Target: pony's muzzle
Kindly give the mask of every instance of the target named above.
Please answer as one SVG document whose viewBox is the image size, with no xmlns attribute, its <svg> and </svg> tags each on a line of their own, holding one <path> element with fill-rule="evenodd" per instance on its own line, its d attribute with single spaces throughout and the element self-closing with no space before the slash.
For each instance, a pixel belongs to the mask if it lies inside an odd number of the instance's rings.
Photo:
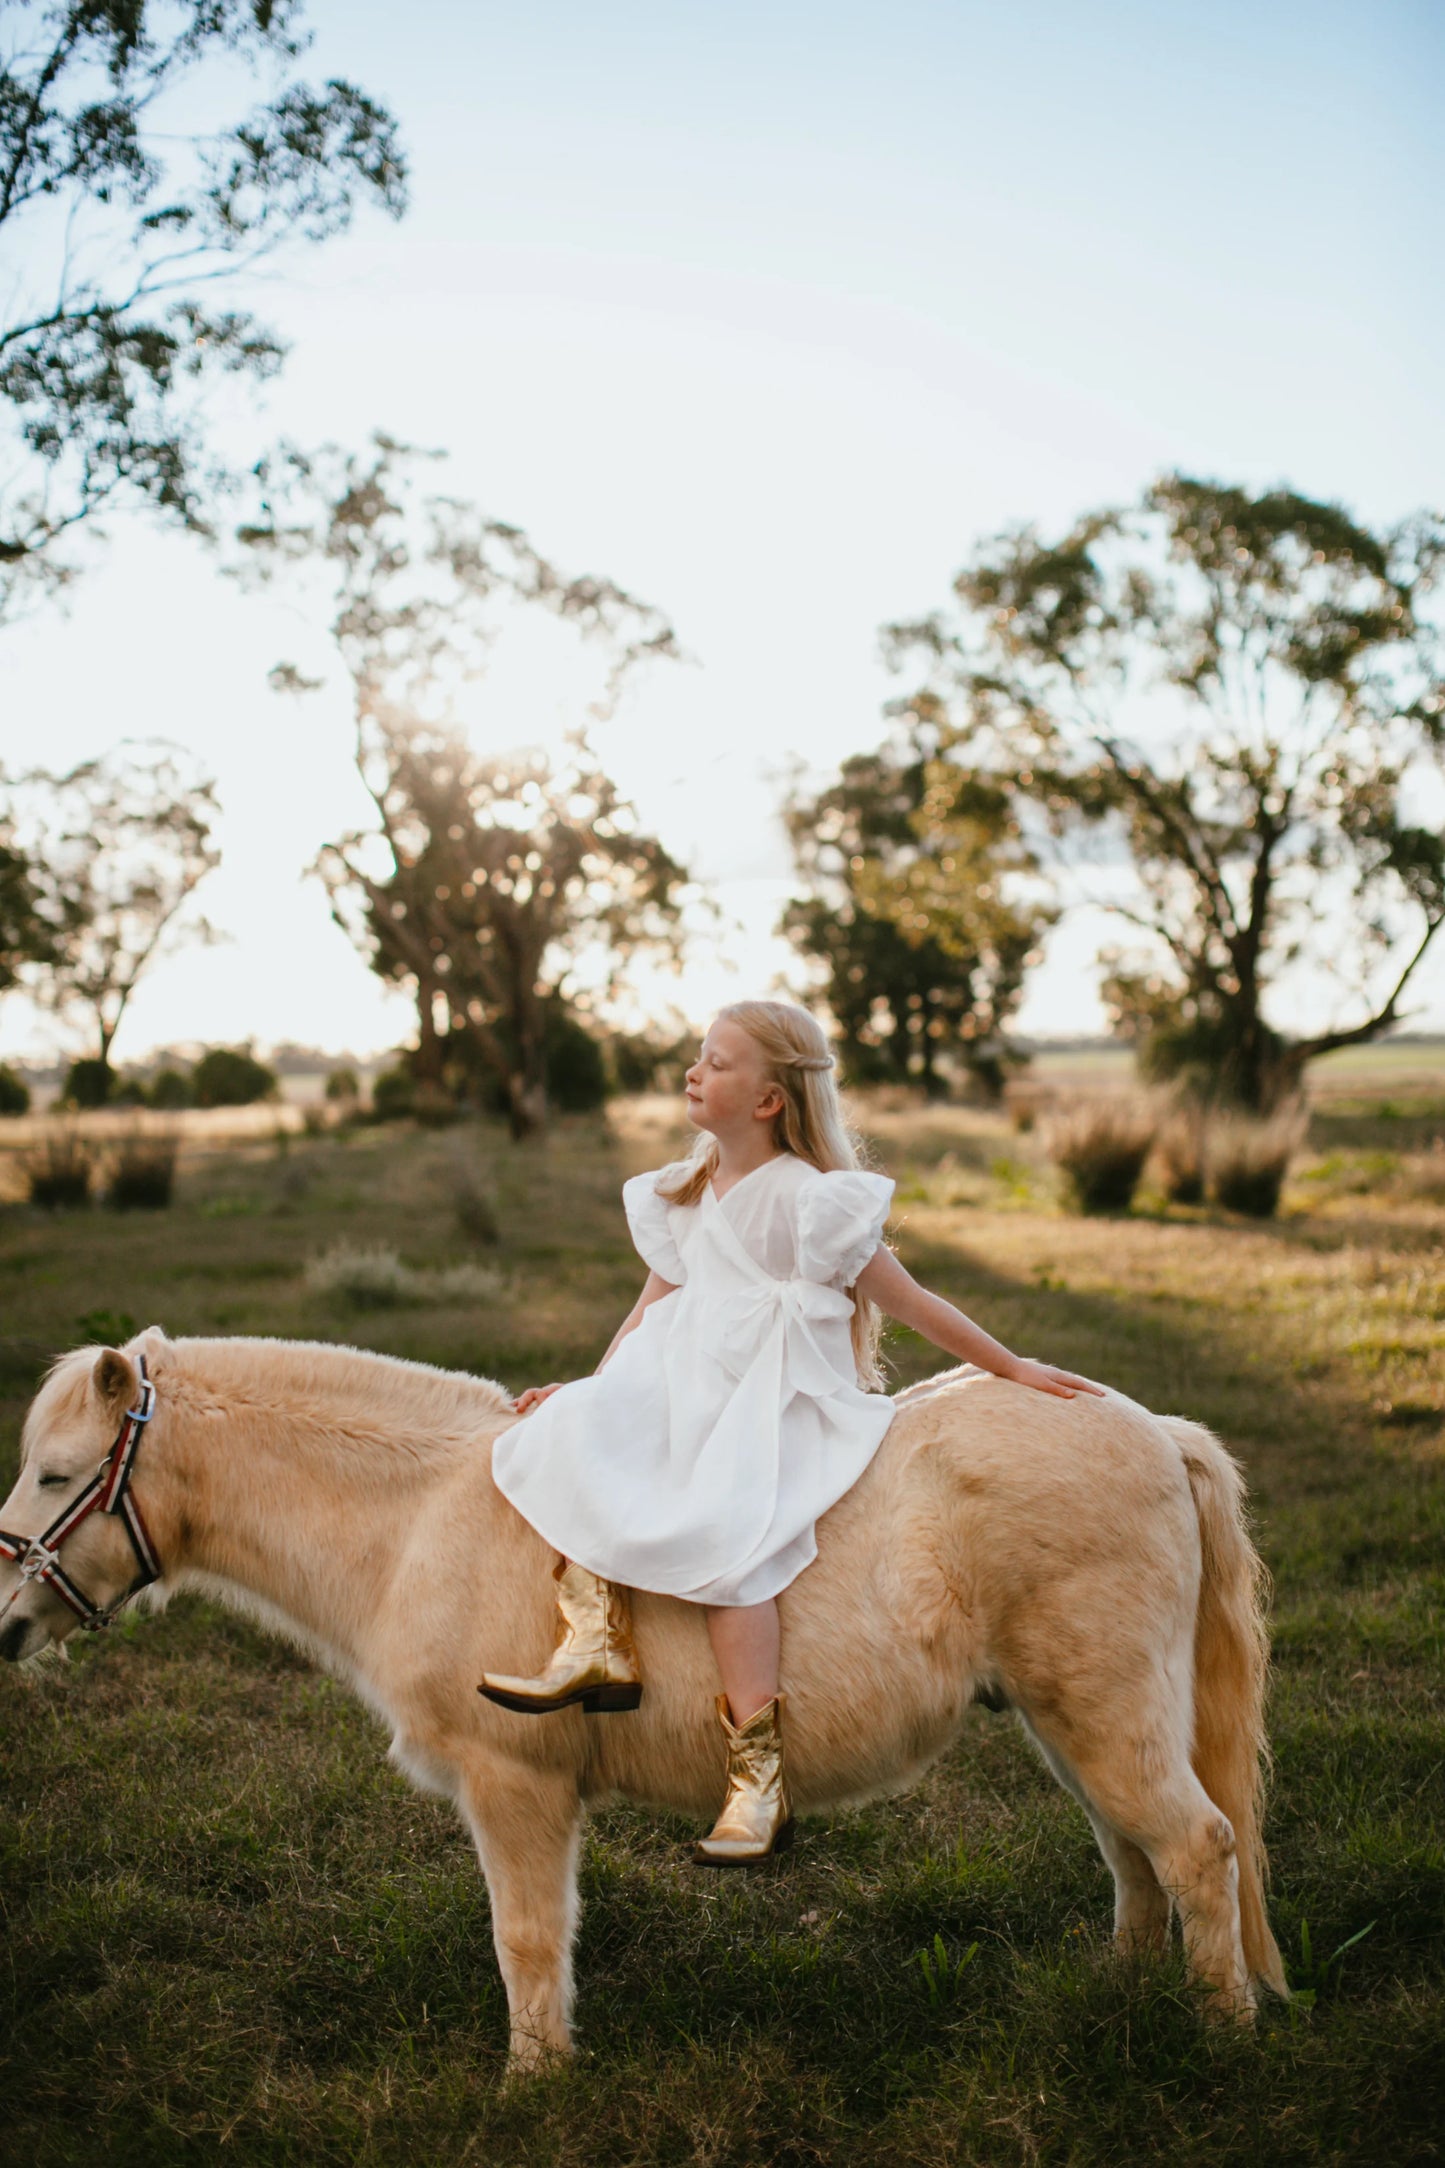
<svg viewBox="0 0 1445 2168">
<path fill-rule="evenodd" d="M 0 1659 L 13 1663 L 19 1662 L 38 1652 L 51 1639 L 46 1628 L 37 1620 L 24 1614 L 17 1614 L 13 1610 L 3 1615 L 3 1622 L 0 1626 Z"/>
</svg>

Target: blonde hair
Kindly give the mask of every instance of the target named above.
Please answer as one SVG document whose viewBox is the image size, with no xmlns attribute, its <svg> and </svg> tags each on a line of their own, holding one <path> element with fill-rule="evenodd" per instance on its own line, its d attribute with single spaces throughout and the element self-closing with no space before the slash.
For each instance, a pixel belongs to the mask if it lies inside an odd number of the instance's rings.
<svg viewBox="0 0 1445 2168">
<path fill-rule="evenodd" d="M 730 1004 L 718 1012 L 718 1020 L 736 1024 L 748 1034 L 763 1057 L 767 1079 L 781 1090 L 784 1102 L 774 1122 L 774 1143 L 822 1171 L 851 1170 L 864 1165 L 864 1154 L 844 1112 L 835 1079 L 836 1065 L 821 1025 L 807 1010 L 786 1001 L 750 1000 Z M 865 1390 L 880 1390 L 884 1383 L 878 1352 L 881 1321 L 876 1305 L 853 1289 L 852 1341 L 859 1383 Z M 657 1194 L 670 1204 L 691 1205 L 699 1201 L 717 1166 L 717 1139 L 701 1134 L 685 1173 Z"/>
</svg>

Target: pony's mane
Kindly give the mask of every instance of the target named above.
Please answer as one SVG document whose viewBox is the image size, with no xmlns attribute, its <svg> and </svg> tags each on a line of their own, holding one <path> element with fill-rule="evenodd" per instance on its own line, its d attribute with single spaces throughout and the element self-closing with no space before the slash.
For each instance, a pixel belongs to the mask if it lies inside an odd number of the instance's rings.
<svg viewBox="0 0 1445 2168">
<path fill-rule="evenodd" d="M 479 1427 L 512 1411 L 511 1396 L 496 1382 L 423 1363 L 345 1346 L 259 1337 L 161 1339 L 143 1333 L 126 1345 L 128 1355 L 147 1354 L 160 1391 L 170 1371 L 176 1388 L 236 1406 L 288 1408 L 315 1414 L 319 1405 L 350 1417 L 345 1429 L 355 1438 L 357 1426 L 383 1440 L 389 1433 L 412 1455 L 431 1441 L 442 1451 L 462 1440 L 474 1441 Z M 32 1408 L 50 1419 L 80 1413 L 100 1347 L 67 1351 L 52 1367 Z"/>
</svg>

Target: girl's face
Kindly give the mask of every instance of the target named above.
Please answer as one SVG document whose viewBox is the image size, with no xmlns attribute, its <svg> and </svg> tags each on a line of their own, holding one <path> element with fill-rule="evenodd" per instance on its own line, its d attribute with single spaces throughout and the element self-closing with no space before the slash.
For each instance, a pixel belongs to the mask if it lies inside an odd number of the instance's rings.
<svg viewBox="0 0 1445 2168">
<path fill-rule="evenodd" d="M 686 1111 L 693 1126 L 720 1137 L 744 1138 L 755 1122 L 772 1122 L 783 1107 L 783 1093 L 767 1075 L 761 1048 L 739 1024 L 721 1018 L 712 1025 L 703 1042 L 699 1057 L 686 1074 Z"/>
</svg>

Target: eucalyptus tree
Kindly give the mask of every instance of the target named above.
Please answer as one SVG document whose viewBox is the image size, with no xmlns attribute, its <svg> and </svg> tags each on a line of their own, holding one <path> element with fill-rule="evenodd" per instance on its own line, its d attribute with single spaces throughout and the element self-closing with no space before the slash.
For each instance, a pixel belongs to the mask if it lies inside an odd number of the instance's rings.
<svg viewBox="0 0 1445 2168">
<path fill-rule="evenodd" d="M 214 532 L 217 498 L 231 478 L 211 448 L 207 398 L 226 378 L 266 379 L 282 364 L 283 342 L 248 310 L 220 300 L 237 279 L 291 244 L 319 244 L 345 231 L 363 201 L 398 217 L 406 204 L 406 171 L 393 116 L 363 89 L 340 77 L 312 86 L 295 72 L 308 43 L 301 0 L 0 0 L 0 251 L 8 265 L 0 306 L 0 613 L 24 592 L 60 586 L 74 575 L 65 541 L 100 512 L 138 505 L 199 536 Z M 260 71 L 267 79 L 258 98 L 247 82 Z"/>
<path fill-rule="evenodd" d="M 57 775 L 34 771 L 10 785 L 10 801 L 45 926 L 53 931 L 43 952 L 32 951 L 24 980 L 42 1006 L 84 1021 L 100 1080 L 109 1070 L 111 1046 L 139 984 L 163 958 L 188 942 L 214 938 L 210 925 L 191 908 L 195 890 L 220 861 L 212 827 L 218 812 L 215 785 L 181 750 L 160 740 L 130 744 Z"/>
<path fill-rule="evenodd" d="M 1055 837 L 1107 826 L 1132 861 L 1138 896 L 1114 906 L 1143 941 L 1108 953 L 1107 998 L 1155 1073 L 1190 1072 L 1255 1108 L 1294 1092 L 1311 1058 L 1378 1038 L 1400 1019 L 1406 991 L 1445 915 L 1445 848 L 1440 821 L 1445 699 L 1438 592 L 1445 519 L 1424 511 L 1376 532 L 1339 507 L 1280 488 L 1258 493 L 1170 474 L 1149 487 L 1138 506 L 1092 512 L 1054 541 L 1025 526 L 985 542 L 955 579 L 950 606 L 884 634 L 892 661 L 916 680 L 902 710 L 938 731 L 956 759 L 985 772 Z M 1278 1003 L 1286 990 L 1323 1020 L 1290 1036 Z"/>
<path fill-rule="evenodd" d="M 784 812 L 802 889 L 783 910 L 782 930 L 821 971 L 821 989 L 840 1030 L 847 1071 L 857 1081 L 915 1081 L 931 1094 L 947 1089 L 949 1069 L 962 1066 L 990 1092 L 1002 1084 L 1006 1029 L 1051 914 L 1037 891 L 1035 859 L 1023 840 L 1006 791 L 993 778 L 965 771 L 940 745 L 939 735 L 918 723 L 875 750 L 845 760 L 837 777 L 815 792 L 794 792 Z"/>
<path fill-rule="evenodd" d="M 367 455 L 290 452 L 263 472 L 267 516 L 240 532 L 250 574 L 324 596 L 331 641 L 350 682 L 356 769 L 374 810 L 374 823 L 327 844 L 316 861 L 336 919 L 381 977 L 410 991 L 418 1009 L 414 1069 L 420 1081 L 454 1092 L 491 1078 L 520 1137 L 545 1123 L 549 1018 L 605 993 L 630 958 L 645 950 L 676 957 L 686 871 L 639 821 L 590 748 L 585 723 L 608 712 L 629 675 L 645 661 L 679 652 L 667 619 L 604 577 L 562 575 L 517 528 L 426 486 L 430 458 L 379 435 Z M 567 629 L 598 658 L 596 693 L 560 761 L 530 749 L 505 712 L 487 713 L 485 678 L 499 638 L 539 618 Z M 277 689 L 304 693 L 323 681 L 291 662 L 272 672 Z M 474 716 L 486 721 L 490 750 L 477 749 Z"/>
<path fill-rule="evenodd" d="M 48 893 L 43 871 L 17 841 L 9 815 L 0 815 L 0 995 L 20 983 L 25 969 L 52 964 L 59 958 L 65 937 L 64 913 L 55 909 L 55 899 Z"/>
</svg>

